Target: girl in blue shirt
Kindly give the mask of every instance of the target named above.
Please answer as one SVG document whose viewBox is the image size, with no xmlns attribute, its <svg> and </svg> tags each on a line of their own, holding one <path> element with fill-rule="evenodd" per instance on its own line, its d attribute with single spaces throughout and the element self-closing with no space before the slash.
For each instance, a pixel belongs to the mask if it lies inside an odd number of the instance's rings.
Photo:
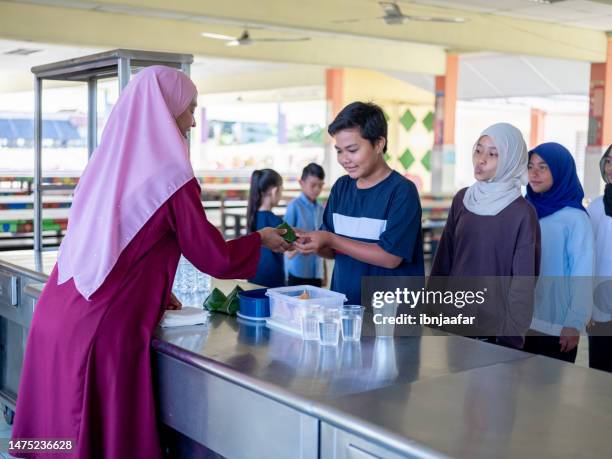
<svg viewBox="0 0 612 459">
<path fill-rule="evenodd" d="M 534 206 L 538 215 L 542 237 L 541 271 L 536 290 L 536 300 L 532 322 L 524 347 L 525 351 L 571 362 L 575 361 L 580 334 L 584 332 L 591 315 L 593 262 L 593 234 L 590 219 L 582 203 L 584 192 L 577 176 L 575 162 L 569 151 L 560 144 L 551 142 L 539 145 L 529 153 L 527 198 Z"/>
<path fill-rule="evenodd" d="M 254 232 L 262 228 L 269 227 L 273 228 L 281 224 L 283 220 L 272 212 L 272 208 L 279 204 L 282 194 L 283 180 L 279 173 L 271 169 L 255 170 L 252 174 L 247 213 L 247 233 Z M 280 287 L 285 285 L 284 257 L 282 253 L 276 253 L 266 248 L 262 247 L 256 276 L 248 281 L 266 287 Z"/>
</svg>

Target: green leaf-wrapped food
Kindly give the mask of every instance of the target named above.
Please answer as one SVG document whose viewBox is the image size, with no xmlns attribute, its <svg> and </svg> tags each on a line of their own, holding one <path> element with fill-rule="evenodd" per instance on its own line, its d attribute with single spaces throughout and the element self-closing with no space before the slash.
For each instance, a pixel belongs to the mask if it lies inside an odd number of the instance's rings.
<svg viewBox="0 0 612 459">
<path fill-rule="evenodd" d="M 286 242 L 291 243 L 295 242 L 297 239 L 297 237 L 293 229 L 288 223 L 284 222 L 275 228 L 280 229 L 287 229 L 286 233 L 282 235 Z"/>
<path fill-rule="evenodd" d="M 223 305 L 222 312 L 223 312 L 231 316 L 235 315 L 239 309 L 239 300 L 238 293 L 243 291 L 242 287 L 236 286 L 232 291 L 227 297 Z"/>
<path fill-rule="evenodd" d="M 225 303 L 227 299 L 226 295 L 217 288 L 214 288 L 204 302 L 204 308 L 212 312 L 224 312 L 223 309 Z"/>
</svg>

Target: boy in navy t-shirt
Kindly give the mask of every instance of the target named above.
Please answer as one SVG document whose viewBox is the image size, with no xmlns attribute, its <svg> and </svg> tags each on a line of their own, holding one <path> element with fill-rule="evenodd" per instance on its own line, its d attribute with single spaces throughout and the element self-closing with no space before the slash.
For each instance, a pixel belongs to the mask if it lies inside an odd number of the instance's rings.
<svg viewBox="0 0 612 459">
<path fill-rule="evenodd" d="M 421 226 L 421 209 L 418 191 L 413 183 L 389 167 L 383 156 L 387 148 L 387 124 L 382 109 L 373 103 L 354 102 L 345 107 L 330 125 L 327 132 L 334 138 L 338 162 L 349 174 L 338 179 L 332 188 L 324 213 L 321 231 L 298 233 L 299 239 L 295 246 L 303 254 L 317 253 L 322 256 L 335 259 L 331 289 L 346 295 L 349 304 L 361 304 L 361 277 L 366 276 L 424 276 L 424 265 Z"/>
</svg>

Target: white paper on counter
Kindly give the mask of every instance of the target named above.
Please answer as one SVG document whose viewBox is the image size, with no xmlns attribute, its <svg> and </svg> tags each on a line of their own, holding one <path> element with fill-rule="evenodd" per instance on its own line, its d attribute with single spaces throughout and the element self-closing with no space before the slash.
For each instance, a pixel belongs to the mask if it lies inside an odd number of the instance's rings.
<svg viewBox="0 0 612 459">
<path fill-rule="evenodd" d="M 172 327 L 193 325 L 200 324 L 204 324 L 208 322 L 209 312 L 201 308 L 189 307 L 184 307 L 179 310 L 166 310 L 160 323 L 160 327 Z"/>
</svg>

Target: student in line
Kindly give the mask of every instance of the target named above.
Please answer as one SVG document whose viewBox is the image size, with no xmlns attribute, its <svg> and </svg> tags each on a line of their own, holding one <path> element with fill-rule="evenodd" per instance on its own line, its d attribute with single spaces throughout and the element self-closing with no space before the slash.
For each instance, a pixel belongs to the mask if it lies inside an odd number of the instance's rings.
<svg viewBox="0 0 612 459">
<path fill-rule="evenodd" d="M 538 216 L 542 238 L 541 249 L 541 267 L 536 292 L 536 298 L 533 318 L 523 350 L 569 362 L 575 363 L 580 334 L 584 332 L 591 315 L 593 262 L 593 234 L 590 219 L 582 203 L 584 192 L 577 175 L 575 162 L 569 151 L 558 143 L 551 142 L 539 145 L 529 152 L 529 181 L 526 198 L 535 208 Z"/>
<path fill-rule="evenodd" d="M 288 205 L 284 220 L 290 225 L 302 231 L 313 231 L 319 229 L 322 223 L 324 207 L 316 201 L 323 188 L 325 175 L 323 168 L 315 163 L 310 163 L 303 170 L 299 181 L 302 192 L 299 197 L 291 201 Z M 303 255 L 294 251 L 286 253 L 288 280 L 288 285 L 310 285 L 321 287 L 325 276 L 324 271 L 324 260 L 316 254 Z"/>
<path fill-rule="evenodd" d="M 469 187 L 461 190 L 454 197 L 432 267 L 431 276 L 537 276 L 539 271 L 540 243 L 540 232 L 535 210 L 521 194 L 521 185 L 526 183 L 528 157 L 526 144 L 520 131 L 509 123 L 497 123 L 485 129 L 475 143 L 472 158 L 476 182 Z M 520 301 L 513 301 L 506 313 L 510 315 L 504 326 L 503 336 L 488 339 L 494 342 L 505 340 L 504 344 L 521 347 L 523 343 L 523 337 L 530 324 L 533 305 L 525 295 L 519 295 Z"/>
<path fill-rule="evenodd" d="M 589 367 L 612 372 L 612 145 L 610 145 L 600 161 L 600 167 L 602 178 L 606 184 L 604 194 L 593 201 L 588 208 L 595 236 L 595 274 L 597 282 L 594 293 L 594 300 L 592 320 L 589 330 Z"/>
<path fill-rule="evenodd" d="M 413 183 L 389 167 L 383 156 L 387 149 L 387 125 L 382 108 L 372 103 L 354 102 L 343 108 L 327 130 L 334 139 L 338 163 L 349 173 L 338 179 L 332 189 L 324 213 L 321 231 L 300 233 L 296 246 L 302 254 L 318 254 L 325 257 L 335 259 L 331 289 L 346 295 L 349 304 L 361 304 L 361 280 L 363 276 L 424 276 L 424 266 L 421 227 L 421 207 L 417 189 Z"/>
<path fill-rule="evenodd" d="M 276 227 L 284 221 L 272 212 L 273 208 L 278 205 L 282 195 L 283 181 L 279 173 L 271 169 L 256 170 L 252 173 L 247 213 L 247 234 L 252 233 L 266 227 Z M 256 276 L 249 278 L 250 282 L 266 287 L 280 287 L 285 285 L 284 254 L 276 253 L 262 246 Z"/>
</svg>

